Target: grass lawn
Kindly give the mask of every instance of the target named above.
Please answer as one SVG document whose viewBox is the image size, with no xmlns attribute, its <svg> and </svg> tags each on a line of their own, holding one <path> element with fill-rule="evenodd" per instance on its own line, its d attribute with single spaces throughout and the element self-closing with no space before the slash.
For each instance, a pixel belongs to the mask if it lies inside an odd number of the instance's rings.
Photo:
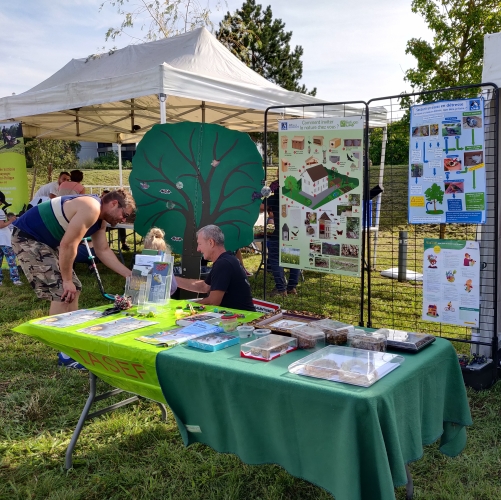
<svg viewBox="0 0 501 500">
<path fill-rule="evenodd" d="M 23 277 L 23 287 L 13 287 L 4 269 L 4 284 L 0 289 L 0 500 L 47 499 L 51 500 L 154 499 L 261 499 L 324 500 L 333 498 L 320 488 L 293 477 L 276 465 L 247 466 L 233 455 L 219 454 L 204 445 L 195 445 L 185 450 L 171 414 L 167 424 L 162 423 L 156 405 L 145 401 L 87 422 L 80 437 L 74 455 L 74 469 L 66 473 L 62 468 L 66 448 L 88 393 L 88 375 L 57 369 L 55 350 L 33 339 L 10 331 L 19 323 L 47 314 L 49 304 L 37 300 Z M 426 447 L 424 457 L 411 465 L 416 499 L 494 499 L 501 499 L 501 383 L 497 383 L 492 389 L 478 393 L 468 389 L 474 425 L 469 429 L 467 446 L 460 457 L 450 458 L 440 453 L 436 444 Z M 401 283 L 380 277 L 379 271 L 395 265 L 395 247 L 399 228 L 411 231 L 408 267 L 419 269 L 420 250 L 423 236 L 436 233 L 437 227 L 421 230 L 408 226 L 406 219 L 406 185 L 393 191 L 386 190 L 383 199 L 386 216 L 382 218 L 376 265 L 372 272 L 372 319 L 374 324 L 435 331 L 437 325 L 420 322 L 421 284 L 409 282 Z M 298 295 L 277 299 L 284 308 L 317 312 L 358 325 L 360 314 L 360 279 L 306 271 L 298 287 Z M 103 305 L 96 282 L 83 265 L 78 265 L 77 272 L 83 283 L 80 307 Z M 84 184 L 118 184 L 118 173 L 114 171 L 85 171 Z M 124 285 L 123 280 L 101 266 L 100 271 L 106 290 L 120 293 Z M 265 284 L 262 271 L 250 279 L 254 296 L 261 297 L 265 285 L 268 292 L 273 288 L 273 279 L 267 275 Z M 254 273 L 260 264 L 260 255 L 244 254 L 245 266 Z M 448 326 L 440 326 L 439 334 L 467 335 L 466 330 Z M 405 488 L 399 488 L 396 492 L 398 500 L 405 498 Z M 388 169 L 390 174 L 401 180 L 402 174 Z M 457 344 L 457 349 L 467 349 L 463 344 Z M 447 228 L 459 234 L 460 228 Z M 371 169 L 371 175 L 377 176 L 376 169 Z"/>
</svg>

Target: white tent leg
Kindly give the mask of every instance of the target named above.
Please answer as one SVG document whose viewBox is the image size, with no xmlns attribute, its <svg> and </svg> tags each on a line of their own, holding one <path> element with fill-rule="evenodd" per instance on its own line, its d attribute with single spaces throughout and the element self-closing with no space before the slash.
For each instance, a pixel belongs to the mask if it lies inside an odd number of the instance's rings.
<svg viewBox="0 0 501 500">
<path fill-rule="evenodd" d="M 166 94 L 161 93 L 157 96 L 159 97 L 160 111 L 160 123 L 162 124 L 166 123 L 166 98 L 167 98 Z"/>
<path fill-rule="evenodd" d="M 117 143 L 118 149 L 118 153 L 119 173 L 119 183 L 120 187 L 123 187 L 123 181 L 122 162 L 122 158 L 121 143 Z"/>
</svg>

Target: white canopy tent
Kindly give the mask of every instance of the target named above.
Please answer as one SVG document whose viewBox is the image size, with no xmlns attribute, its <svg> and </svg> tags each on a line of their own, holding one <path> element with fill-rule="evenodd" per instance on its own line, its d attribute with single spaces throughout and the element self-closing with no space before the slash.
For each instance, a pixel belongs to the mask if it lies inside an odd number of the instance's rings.
<svg viewBox="0 0 501 500">
<path fill-rule="evenodd" d="M 270 106 L 283 105 L 320 104 L 324 101 L 308 95 L 287 91 L 263 78 L 240 61 L 203 27 L 179 36 L 127 47 L 107 54 L 72 60 L 60 70 L 43 82 L 26 92 L 0 99 L 0 121 L 22 121 L 25 136 L 90 141 L 127 143 L 138 142 L 144 133 L 158 122 L 201 121 L 220 124 L 230 128 L 245 131 L 261 131 L 263 127 L 263 111 Z M 325 110 L 326 115 L 350 116 L 361 113 L 357 106 L 339 106 L 335 109 Z M 371 121 L 385 122 L 386 112 L 380 108 L 372 113 Z M 165 106 L 158 102 L 165 99 Z"/>
</svg>

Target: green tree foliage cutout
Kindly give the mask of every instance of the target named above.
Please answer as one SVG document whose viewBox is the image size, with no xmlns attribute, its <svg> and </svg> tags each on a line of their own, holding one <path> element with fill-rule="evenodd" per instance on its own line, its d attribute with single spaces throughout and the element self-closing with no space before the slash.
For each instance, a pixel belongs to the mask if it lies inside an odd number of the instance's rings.
<svg viewBox="0 0 501 500">
<path fill-rule="evenodd" d="M 432 203 L 434 207 L 432 211 L 426 210 L 427 213 L 434 214 L 442 214 L 444 210 L 437 210 L 436 205 L 437 202 L 442 204 L 443 200 L 444 192 L 438 184 L 434 183 L 424 192 L 427 202 Z"/>
<path fill-rule="evenodd" d="M 142 139 L 133 160 L 133 167 L 130 178 L 130 184 L 138 208 L 135 225 L 136 230 L 143 236 L 153 225 L 162 228 L 166 233 L 166 239 L 175 253 L 196 254 L 196 231 L 203 226 L 214 224 L 220 227 L 225 235 L 226 250 L 234 250 L 251 243 L 253 236 L 253 226 L 258 217 L 261 198 L 260 192 L 264 175 L 262 159 L 255 145 L 247 134 L 227 129 L 218 125 L 185 122 L 187 123 L 155 125 Z"/>
<path fill-rule="evenodd" d="M 417 59 L 417 68 L 407 70 L 405 78 L 411 85 L 414 91 L 418 91 L 481 83 L 483 55 L 483 40 L 485 34 L 501 31 L 501 3 L 497 0 L 412 0 L 412 11 L 422 15 L 434 35 L 432 45 L 424 40 L 414 38 L 408 41 L 406 51 Z M 429 102 L 431 96 L 423 97 Z"/>
<path fill-rule="evenodd" d="M 268 80 L 288 90 L 316 95 L 316 87 L 309 93 L 304 85 L 299 84 L 303 71 L 303 65 L 301 59 L 304 50 L 301 46 L 297 46 L 292 50 L 290 44 L 292 36 L 292 31 L 285 31 L 285 23 L 280 19 L 273 19 L 273 14 L 270 6 L 264 8 L 253 0 L 246 0 L 240 9 L 236 10 L 233 14 L 227 13 L 220 25 L 215 37 L 249 67 Z"/>
</svg>

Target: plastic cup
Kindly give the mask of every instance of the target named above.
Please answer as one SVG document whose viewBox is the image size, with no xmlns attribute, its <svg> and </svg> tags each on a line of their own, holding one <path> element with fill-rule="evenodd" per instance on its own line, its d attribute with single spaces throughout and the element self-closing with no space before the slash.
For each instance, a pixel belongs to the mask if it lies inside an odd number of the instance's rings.
<svg viewBox="0 0 501 500">
<path fill-rule="evenodd" d="M 253 332 L 256 338 L 257 339 L 265 336 L 271 334 L 271 330 L 269 329 L 255 329 L 254 332 Z"/>
<path fill-rule="evenodd" d="M 243 325 L 238 327 L 237 326 L 237 330 L 241 339 L 245 339 L 249 338 L 253 335 L 254 331 L 254 326 Z"/>
</svg>

